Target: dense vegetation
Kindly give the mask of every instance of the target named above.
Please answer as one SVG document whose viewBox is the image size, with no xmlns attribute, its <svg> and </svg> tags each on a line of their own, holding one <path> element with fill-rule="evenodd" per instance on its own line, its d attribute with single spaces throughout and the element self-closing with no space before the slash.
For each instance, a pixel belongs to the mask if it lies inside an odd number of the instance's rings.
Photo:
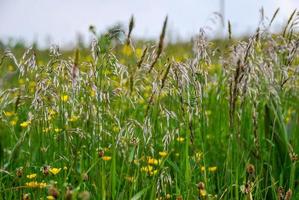
<svg viewBox="0 0 299 200">
<path fill-rule="evenodd" d="M 45 51 L 39 51 L 35 48 L 30 48 L 19 56 L 20 49 L 2 50 L 0 57 L 1 86 L 0 94 L 0 198 L 5 199 L 185 199 L 299 199 L 297 159 L 299 136 L 299 58 L 298 53 L 299 37 L 294 31 L 298 18 L 295 11 L 281 34 L 271 34 L 268 30 L 275 16 L 270 22 L 264 21 L 254 35 L 244 40 L 233 39 L 230 24 L 227 41 L 208 41 L 203 29 L 193 40 L 192 44 L 175 44 L 166 46 L 164 42 L 167 20 L 165 21 L 158 44 L 144 41 L 136 43 L 130 38 L 135 23 L 132 18 L 123 45 L 116 40 L 121 33 L 112 31 L 99 37 L 91 26 L 94 38 L 90 49 L 79 48 L 71 52 L 60 52 L 56 45 Z"/>
</svg>

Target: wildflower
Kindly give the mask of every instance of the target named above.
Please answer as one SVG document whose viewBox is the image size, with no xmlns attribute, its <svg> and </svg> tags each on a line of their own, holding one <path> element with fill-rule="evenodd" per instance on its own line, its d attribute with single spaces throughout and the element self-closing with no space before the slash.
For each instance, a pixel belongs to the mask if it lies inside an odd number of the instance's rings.
<svg viewBox="0 0 299 200">
<path fill-rule="evenodd" d="M 150 171 L 149 174 L 151 176 L 156 175 L 158 171 L 159 170 L 152 170 L 154 171 Z"/>
<path fill-rule="evenodd" d="M 205 167 L 203 166 L 199 169 L 203 172 L 205 171 Z"/>
<path fill-rule="evenodd" d="M 12 72 L 13 70 L 14 72 L 14 67 L 11 65 L 8 66 L 8 71 Z"/>
<path fill-rule="evenodd" d="M 18 80 L 19 85 L 24 85 L 25 82 L 24 79 L 22 79 L 22 78 Z"/>
<path fill-rule="evenodd" d="M 4 111 L 4 115 L 7 117 L 10 117 L 14 115 L 15 113 L 12 111 Z"/>
<path fill-rule="evenodd" d="M 61 132 L 63 130 L 59 128 L 55 128 L 54 131 L 57 133 Z"/>
<path fill-rule="evenodd" d="M 48 185 L 44 182 L 40 182 L 40 183 L 36 181 L 33 181 L 25 183 L 26 186 L 30 188 L 41 188 L 41 189 L 46 187 Z"/>
<path fill-rule="evenodd" d="M 47 184 L 45 182 L 41 182 L 40 184 L 39 182 L 39 188 L 43 188 L 47 187 Z"/>
<path fill-rule="evenodd" d="M 165 151 L 161 151 L 163 152 L 159 152 L 159 155 L 162 157 L 166 157 L 168 153 Z"/>
<path fill-rule="evenodd" d="M 25 121 L 23 122 L 19 125 L 23 128 L 24 128 L 28 127 L 31 123 L 31 121 Z"/>
<path fill-rule="evenodd" d="M 112 159 L 112 157 L 110 156 L 104 156 L 101 158 L 105 161 L 108 161 Z"/>
<path fill-rule="evenodd" d="M 55 197 L 51 195 L 49 195 L 48 197 L 47 195 L 47 200 L 55 200 Z"/>
<path fill-rule="evenodd" d="M 129 45 L 125 45 L 122 50 L 122 53 L 127 56 L 130 56 L 132 54 L 132 50 L 130 46 Z"/>
<path fill-rule="evenodd" d="M 208 170 L 210 172 L 215 172 L 217 170 L 217 166 L 211 166 L 213 167 L 209 167 Z"/>
<path fill-rule="evenodd" d="M 66 171 L 68 168 L 65 166 L 62 168 Z"/>
<path fill-rule="evenodd" d="M 78 120 L 80 118 L 77 116 L 72 116 L 67 120 L 70 122 L 74 122 Z"/>
<path fill-rule="evenodd" d="M 195 158 L 198 162 L 201 158 L 202 156 L 202 154 L 203 153 L 199 152 L 195 154 Z"/>
<path fill-rule="evenodd" d="M 136 51 L 136 56 L 139 60 L 141 58 L 143 51 L 141 48 L 137 48 Z"/>
<path fill-rule="evenodd" d="M 184 142 L 185 138 L 181 137 L 177 137 L 176 140 L 181 143 Z"/>
<path fill-rule="evenodd" d="M 61 168 L 50 168 L 49 171 L 54 175 L 58 174 L 61 170 Z"/>
<path fill-rule="evenodd" d="M 159 162 L 157 161 L 159 160 L 149 157 L 147 161 L 148 164 L 153 165 L 158 165 Z"/>
<path fill-rule="evenodd" d="M 30 174 L 26 176 L 28 179 L 33 179 L 37 177 L 37 174 L 35 173 L 31 174 Z"/>
<path fill-rule="evenodd" d="M 11 126 L 15 126 L 17 123 L 17 119 L 14 119 L 9 122 Z"/>
<path fill-rule="evenodd" d="M 141 171 L 146 172 L 150 172 L 154 169 L 153 168 L 151 165 L 147 165 L 149 166 L 141 167 Z"/>
<path fill-rule="evenodd" d="M 90 95 L 91 97 L 95 97 L 96 95 L 96 91 L 94 89 L 90 89 Z"/>
<path fill-rule="evenodd" d="M 63 102 L 67 102 L 69 100 L 69 96 L 67 95 L 63 95 L 62 94 L 61 99 Z"/>
<path fill-rule="evenodd" d="M 207 193 L 205 189 L 205 184 L 203 182 L 199 182 L 198 184 L 199 196 L 201 198 L 205 198 L 207 195 Z"/>
<path fill-rule="evenodd" d="M 38 187 L 39 185 L 37 181 L 33 181 L 25 183 L 26 186 L 32 188 Z"/>
</svg>

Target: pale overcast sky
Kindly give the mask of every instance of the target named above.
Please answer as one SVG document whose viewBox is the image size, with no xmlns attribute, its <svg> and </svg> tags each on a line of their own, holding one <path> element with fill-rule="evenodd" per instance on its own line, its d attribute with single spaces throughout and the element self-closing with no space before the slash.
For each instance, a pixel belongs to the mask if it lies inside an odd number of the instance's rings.
<svg viewBox="0 0 299 200">
<path fill-rule="evenodd" d="M 29 42 L 36 40 L 41 44 L 45 45 L 47 37 L 51 37 L 51 42 L 60 45 L 65 45 L 75 40 L 77 33 L 81 33 L 87 41 L 90 36 L 88 29 L 89 25 L 94 25 L 98 31 L 101 31 L 117 22 L 121 22 L 127 24 L 131 15 L 135 16 L 136 24 L 133 33 L 136 37 L 158 38 L 164 18 L 167 14 L 169 17 L 168 33 L 171 32 L 173 39 L 178 37 L 186 39 L 197 33 L 201 27 L 208 26 L 218 27 L 212 24 L 211 20 L 213 12 L 218 12 L 220 9 L 220 0 L 0 0 L 0 40 L 6 40 L 9 38 L 22 38 Z M 233 30 L 236 35 L 244 34 L 254 31 L 258 24 L 260 14 L 259 13 L 261 6 L 265 11 L 265 15 L 270 18 L 276 9 L 280 6 L 280 11 L 274 27 L 278 27 L 283 24 L 290 14 L 295 8 L 299 9 L 299 0 L 225 0 L 225 21 L 230 20 L 232 24 Z M 209 34 L 219 33 L 219 29 L 215 28 Z"/>
</svg>

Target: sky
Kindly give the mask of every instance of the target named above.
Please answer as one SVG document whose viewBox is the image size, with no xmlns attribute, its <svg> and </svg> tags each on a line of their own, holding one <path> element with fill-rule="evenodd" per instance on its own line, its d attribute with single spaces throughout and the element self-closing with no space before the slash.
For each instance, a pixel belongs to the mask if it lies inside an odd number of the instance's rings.
<svg viewBox="0 0 299 200">
<path fill-rule="evenodd" d="M 36 41 L 42 46 L 46 46 L 50 44 L 67 45 L 75 42 L 79 32 L 87 42 L 91 36 L 88 27 L 93 24 L 98 32 L 102 32 L 113 25 L 119 22 L 127 25 L 131 15 L 134 15 L 135 21 L 135 27 L 133 31 L 133 36 L 140 38 L 158 38 L 160 33 L 163 21 L 166 15 L 168 15 L 169 21 L 167 29 L 168 36 L 171 40 L 180 39 L 187 39 L 199 32 L 200 28 L 206 27 L 207 33 L 212 37 L 225 34 L 226 30 L 221 25 L 220 21 L 214 13 L 220 11 L 220 0 L 0 0 L 0 40 L 6 41 L 10 38 L 18 39 L 22 39 L 29 43 Z M 265 16 L 271 18 L 276 9 L 281 8 L 273 27 L 278 30 L 286 21 L 288 17 L 295 8 L 299 9 L 299 0 L 225 0 L 224 15 L 225 25 L 228 19 L 232 25 L 233 34 L 237 36 L 253 32 L 258 27 L 260 16 L 260 10 L 263 6 L 265 12 Z"/>
</svg>

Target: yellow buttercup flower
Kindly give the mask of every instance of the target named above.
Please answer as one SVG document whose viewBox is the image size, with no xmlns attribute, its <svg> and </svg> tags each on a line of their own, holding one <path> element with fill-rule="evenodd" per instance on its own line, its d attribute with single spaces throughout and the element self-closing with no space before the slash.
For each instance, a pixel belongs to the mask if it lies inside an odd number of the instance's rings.
<svg viewBox="0 0 299 200">
<path fill-rule="evenodd" d="M 209 167 L 208 170 L 210 172 L 215 172 L 217 170 L 217 166 L 211 166 L 213 167 Z"/>
<path fill-rule="evenodd" d="M 69 100 L 69 96 L 67 95 L 63 95 L 62 94 L 61 99 L 63 102 L 67 102 Z"/>
<path fill-rule="evenodd" d="M 70 122 L 74 122 L 78 120 L 79 118 L 79 116 L 72 116 L 67 120 Z"/>
<path fill-rule="evenodd" d="M 163 152 L 159 152 L 159 155 L 162 157 L 166 157 L 168 153 L 165 151 L 161 151 Z"/>
<path fill-rule="evenodd" d="M 159 160 L 149 157 L 147 161 L 148 164 L 151 165 L 158 165 L 159 162 L 157 161 Z"/>
<path fill-rule="evenodd" d="M 39 183 L 39 187 L 42 188 L 48 187 L 46 186 L 48 185 L 44 182 L 40 182 L 42 183 Z"/>
<path fill-rule="evenodd" d="M 110 156 L 104 156 L 101 158 L 105 161 L 108 161 L 112 159 L 112 157 Z"/>
<path fill-rule="evenodd" d="M 122 53 L 127 56 L 130 56 L 132 54 L 132 50 L 130 46 L 129 45 L 125 45 L 122 50 Z"/>
<path fill-rule="evenodd" d="M 7 117 L 10 117 L 14 115 L 15 114 L 12 110 L 11 112 L 9 111 L 4 111 L 4 115 Z"/>
<path fill-rule="evenodd" d="M 136 56 L 139 60 L 141 58 L 143 51 L 141 48 L 137 48 L 136 51 Z"/>
<path fill-rule="evenodd" d="M 153 168 L 151 165 L 147 165 L 149 166 L 141 167 L 141 171 L 146 172 L 150 172 L 154 169 Z"/>
<path fill-rule="evenodd" d="M 181 143 L 184 142 L 185 138 L 181 137 L 177 137 L 176 140 Z"/>
<path fill-rule="evenodd" d="M 207 195 L 207 193 L 205 189 L 200 189 L 200 196 L 202 197 L 206 197 Z"/>
<path fill-rule="evenodd" d="M 54 131 L 57 133 L 61 132 L 63 130 L 59 128 L 55 128 Z"/>
<path fill-rule="evenodd" d="M 47 200 L 55 200 L 55 197 L 51 196 L 53 195 L 48 195 L 50 196 L 47 196 Z"/>
<path fill-rule="evenodd" d="M 26 176 L 28 179 L 33 179 L 37 177 L 37 174 L 35 173 L 31 174 L 30 174 Z"/>
<path fill-rule="evenodd" d="M 23 122 L 19 125 L 23 128 L 24 128 L 28 127 L 31 123 L 31 121 L 25 121 Z"/>
<path fill-rule="evenodd" d="M 61 168 L 50 168 L 50 170 L 49 171 L 54 175 L 58 174 L 61 170 Z"/>
<path fill-rule="evenodd" d="M 25 183 L 26 186 L 32 188 L 34 188 L 39 187 L 39 183 L 35 181 L 33 181 Z"/>
<path fill-rule="evenodd" d="M 17 119 L 14 119 L 9 122 L 11 124 L 9 125 L 15 126 L 17 123 Z"/>
</svg>

